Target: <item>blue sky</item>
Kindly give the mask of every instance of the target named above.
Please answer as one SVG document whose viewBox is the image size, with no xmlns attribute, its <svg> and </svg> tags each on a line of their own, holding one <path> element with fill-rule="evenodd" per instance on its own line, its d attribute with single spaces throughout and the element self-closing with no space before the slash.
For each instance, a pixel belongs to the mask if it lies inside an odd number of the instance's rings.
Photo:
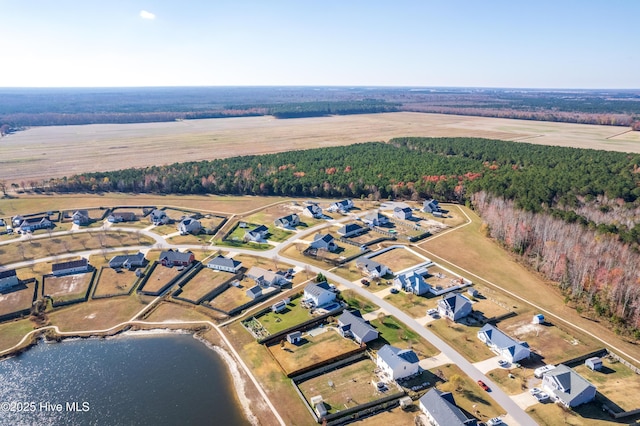
<svg viewBox="0 0 640 426">
<path fill-rule="evenodd" d="M 194 0 L 188 1 L 126 0 L 0 0 L 0 87 L 292 85 L 391 86 L 453 86 L 555 88 L 640 88 L 640 55 L 636 52 L 640 36 L 640 0 L 559 0 L 501 1 L 497 0 L 347 1 L 294 1 Z"/>
</svg>

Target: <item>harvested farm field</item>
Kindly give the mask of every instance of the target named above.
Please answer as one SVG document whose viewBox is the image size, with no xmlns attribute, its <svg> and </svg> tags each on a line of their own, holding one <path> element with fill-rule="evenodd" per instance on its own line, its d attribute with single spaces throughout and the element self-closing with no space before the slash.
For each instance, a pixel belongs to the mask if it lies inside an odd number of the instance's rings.
<svg viewBox="0 0 640 426">
<path fill-rule="evenodd" d="M 640 145 L 632 131 L 619 136 L 621 127 L 592 125 L 406 112 L 393 113 L 352 115 L 278 120 L 270 116 L 179 121 L 175 122 L 34 127 L 2 138 L 0 149 L 0 178 L 13 182 L 25 180 L 40 180 L 99 170 L 103 171 L 191 161 L 195 158 L 202 160 L 332 146 L 374 141 L 386 141 L 394 137 L 409 136 L 438 137 L 477 137 L 528 142 L 536 144 L 568 146 L 640 153 Z M 174 149 L 176 143 L 180 144 L 181 150 Z"/>
</svg>

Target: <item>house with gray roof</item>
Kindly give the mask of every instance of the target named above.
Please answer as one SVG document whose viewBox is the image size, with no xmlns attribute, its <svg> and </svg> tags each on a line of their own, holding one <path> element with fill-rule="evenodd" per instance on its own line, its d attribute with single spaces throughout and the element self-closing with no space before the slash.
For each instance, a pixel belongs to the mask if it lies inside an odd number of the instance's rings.
<svg viewBox="0 0 640 426">
<path fill-rule="evenodd" d="M 484 343 L 495 353 L 501 356 L 507 361 L 511 363 L 517 362 L 530 356 L 530 350 L 528 344 L 525 342 L 519 342 L 511 338 L 491 324 L 485 324 L 477 334 L 478 339 Z"/>
<path fill-rule="evenodd" d="M 195 261 L 195 257 L 193 253 L 189 251 L 183 253 L 176 250 L 168 249 L 170 250 L 164 251 L 160 254 L 159 261 L 162 265 L 167 267 L 180 266 L 187 266 Z"/>
<path fill-rule="evenodd" d="M 472 304 L 470 300 L 458 293 L 453 293 L 438 300 L 438 309 L 440 316 L 448 318 L 454 321 L 456 321 L 469 315 L 472 311 Z"/>
<path fill-rule="evenodd" d="M 224 271 L 232 273 L 237 273 L 240 268 L 242 267 L 242 262 L 219 255 L 212 259 L 207 263 L 207 267 L 215 270 Z"/>
<path fill-rule="evenodd" d="M 573 370 L 565 365 L 561 364 L 543 375 L 542 386 L 550 395 L 553 400 L 571 408 L 591 401 L 595 398 L 596 392 L 596 387 Z"/>
<path fill-rule="evenodd" d="M 336 294 L 332 292 L 329 284 L 325 281 L 320 283 L 311 283 L 306 286 L 304 290 L 304 294 L 303 298 L 308 301 L 312 303 L 315 307 L 321 307 L 326 305 L 336 300 Z"/>
<path fill-rule="evenodd" d="M 403 379 L 418 374 L 420 370 L 418 357 L 414 351 L 410 349 L 402 349 L 386 344 L 377 353 L 376 364 L 381 370 L 393 380 Z"/>
<path fill-rule="evenodd" d="M 407 220 L 411 218 L 412 218 L 412 209 L 409 207 L 403 207 L 405 208 L 399 207 L 395 207 L 394 210 L 394 217 L 395 217 L 402 220 Z"/>
<path fill-rule="evenodd" d="M 87 258 L 82 258 L 78 260 L 74 260 L 55 264 L 52 265 L 52 274 L 55 276 L 59 276 L 78 273 L 81 272 L 87 272 L 89 269 L 89 264 Z"/>
<path fill-rule="evenodd" d="M 254 300 L 259 297 L 262 296 L 262 289 L 259 285 L 255 285 L 257 286 L 252 287 L 247 290 L 246 289 L 246 294 L 250 299 Z"/>
<path fill-rule="evenodd" d="M 303 208 L 302 213 L 305 216 L 313 218 L 320 219 L 323 217 L 323 212 L 321 207 L 320 207 L 316 204 L 309 204 Z"/>
<path fill-rule="evenodd" d="M 432 287 L 425 281 L 424 277 L 415 271 L 412 271 L 398 276 L 394 279 L 394 287 L 401 290 L 418 295 L 422 295 L 428 293 Z"/>
<path fill-rule="evenodd" d="M 370 278 L 380 278 L 388 273 L 392 273 L 387 266 L 373 260 L 369 258 L 359 258 L 356 262 L 356 266 L 367 276 Z"/>
<path fill-rule="evenodd" d="M 16 286 L 20 284 L 20 282 L 17 276 L 16 271 L 12 269 L 13 270 L 8 270 L 0 272 L 0 291 L 6 290 Z"/>
<path fill-rule="evenodd" d="M 144 267 L 146 264 L 146 260 L 144 254 L 140 252 L 129 255 L 122 255 L 114 256 L 109 262 L 109 267 L 114 269 L 123 268 L 129 269 L 131 270 L 140 267 Z"/>
<path fill-rule="evenodd" d="M 382 214 L 377 210 L 368 214 L 361 219 L 366 224 L 372 226 L 378 226 L 385 225 L 389 223 L 388 217 Z"/>
<path fill-rule="evenodd" d="M 432 387 L 419 401 L 419 407 L 427 417 L 429 424 L 436 426 L 477 426 L 477 420 L 474 418 L 468 418 L 460 408 L 456 404 L 453 395 L 449 392 L 444 392 Z"/>
<path fill-rule="evenodd" d="M 299 216 L 296 214 L 292 214 L 279 218 L 274 221 L 275 226 L 286 229 L 290 229 L 298 225 L 300 222 Z"/>
<path fill-rule="evenodd" d="M 353 201 L 350 199 L 346 199 L 331 204 L 329 208 L 328 207 L 328 211 L 333 212 L 340 212 L 344 213 L 347 212 L 354 207 Z"/>
<path fill-rule="evenodd" d="M 281 287 L 286 285 L 291 282 L 285 277 L 286 273 L 282 271 L 278 271 L 274 272 L 260 267 L 252 266 L 245 274 L 245 276 L 254 280 L 256 284 L 265 287 Z"/>
<path fill-rule="evenodd" d="M 22 220 L 16 230 L 19 233 L 32 232 L 36 230 L 53 228 L 54 226 L 52 222 L 48 218 L 44 217 L 37 218 L 30 218 Z M 15 218 L 14 221 L 15 224 Z"/>
<path fill-rule="evenodd" d="M 260 225 L 255 228 L 249 231 L 245 232 L 244 236 L 244 240 L 248 242 L 248 241 L 255 242 L 260 242 L 265 239 L 268 232 L 268 228 L 264 225 Z"/>
<path fill-rule="evenodd" d="M 329 234 L 319 234 L 314 235 L 314 241 L 310 244 L 310 248 L 319 249 L 323 249 L 332 252 L 336 251 L 338 249 L 338 245 L 336 244 L 333 236 Z"/>
<path fill-rule="evenodd" d="M 341 236 L 347 238 L 358 235 L 365 232 L 367 230 L 366 229 L 357 224 L 353 223 L 345 225 L 344 226 L 338 229 L 337 233 Z"/>
<path fill-rule="evenodd" d="M 360 344 L 369 342 L 378 338 L 379 332 L 363 319 L 359 310 L 345 310 L 338 318 L 339 332 L 345 337 L 352 337 L 356 342 Z"/>
<path fill-rule="evenodd" d="M 437 200 L 434 199 L 424 200 L 422 211 L 428 213 L 441 212 L 441 209 Z"/>
<path fill-rule="evenodd" d="M 137 220 L 136 219 L 136 214 L 133 212 L 128 212 L 122 211 L 124 212 L 115 212 L 111 214 L 107 217 L 107 221 L 113 223 L 128 222 Z"/>
<path fill-rule="evenodd" d="M 202 230 L 202 226 L 200 222 L 194 218 L 188 217 L 182 220 L 179 224 L 178 229 L 181 235 L 193 234 L 194 235 L 198 234 Z"/>
<path fill-rule="evenodd" d="M 169 218 L 164 210 L 158 209 L 154 209 L 149 215 L 150 221 L 155 225 L 161 225 L 169 223 Z"/>
<path fill-rule="evenodd" d="M 74 212 L 72 216 L 72 220 L 75 225 L 83 226 L 88 225 L 91 221 L 88 210 L 78 210 Z"/>
</svg>

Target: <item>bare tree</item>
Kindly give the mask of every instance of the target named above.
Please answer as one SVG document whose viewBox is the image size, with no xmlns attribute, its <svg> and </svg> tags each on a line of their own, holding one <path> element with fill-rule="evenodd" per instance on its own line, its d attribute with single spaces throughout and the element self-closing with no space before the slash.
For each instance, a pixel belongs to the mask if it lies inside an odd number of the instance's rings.
<svg viewBox="0 0 640 426">
<path fill-rule="evenodd" d="M 274 262 L 274 266 L 277 271 L 278 268 L 278 263 L 279 259 L 277 255 L 275 255 L 270 259 Z"/>
</svg>

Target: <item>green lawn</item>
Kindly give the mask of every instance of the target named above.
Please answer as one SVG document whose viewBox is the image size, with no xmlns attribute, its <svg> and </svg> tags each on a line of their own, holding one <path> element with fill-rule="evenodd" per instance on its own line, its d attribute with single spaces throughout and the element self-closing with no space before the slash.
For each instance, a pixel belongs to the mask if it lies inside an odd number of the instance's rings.
<svg viewBox="0 0 640 426">
<path fill-rule="evenodd" d="M 280 313 L 269 312 L 259 317 L 258 320 L 272 335 L 280 331 L 294 326 L 312 318 L 308 309 L 303 308 L 299 303 L 300 299 L 297 299 L 290 302 L 286 309 Z M 274 299 L 274 303 L 279 300 Z"/>
<path fill-rule="evenodd" d="M 472 327 L 463 325 L 441 318 L 426 325 L 429 329 L 451 345 L 455 350 L 461 354 L 468 360 L 472 362 L 478 362 L 496 356 L 488 347 L 477 338 L 477 331 L 479 331 L 479 327 Z"/>
<path fill-rule="evenodd" d="M 420 358 L 430 357 L 436 355 L 439 351 L 429 343 L 392 316 L 384 316 L 370 321 L 370 324 L 378 330 L 380 334 L 380 338 L 368 344 L 373 348 L 378 349 L 387 343 L 397 347 L 404 348 L 411 347 Z"/>
<path fill-rule="evenodd" d="M 361 297 L 351 290 L 345 290 L 340 293 L 343 300 L 351 307 L 359 310 L 363 313 L 367 313 L 375 311 L 379 309 L 379 307 L 373 303 L 366 299 Z"/>
<path fill-rule="evenodd" d="M 427 310 L 436 307 L 437 303 L 435 298 L 429 299 L 423 296 L 417 296 L 412 293 L 408 293 L 401 291 L 395 294 L 390 294 L 383 299 L 387 301 L 415 318 L 420 318 L 425 316 Z"/>
</svg>

